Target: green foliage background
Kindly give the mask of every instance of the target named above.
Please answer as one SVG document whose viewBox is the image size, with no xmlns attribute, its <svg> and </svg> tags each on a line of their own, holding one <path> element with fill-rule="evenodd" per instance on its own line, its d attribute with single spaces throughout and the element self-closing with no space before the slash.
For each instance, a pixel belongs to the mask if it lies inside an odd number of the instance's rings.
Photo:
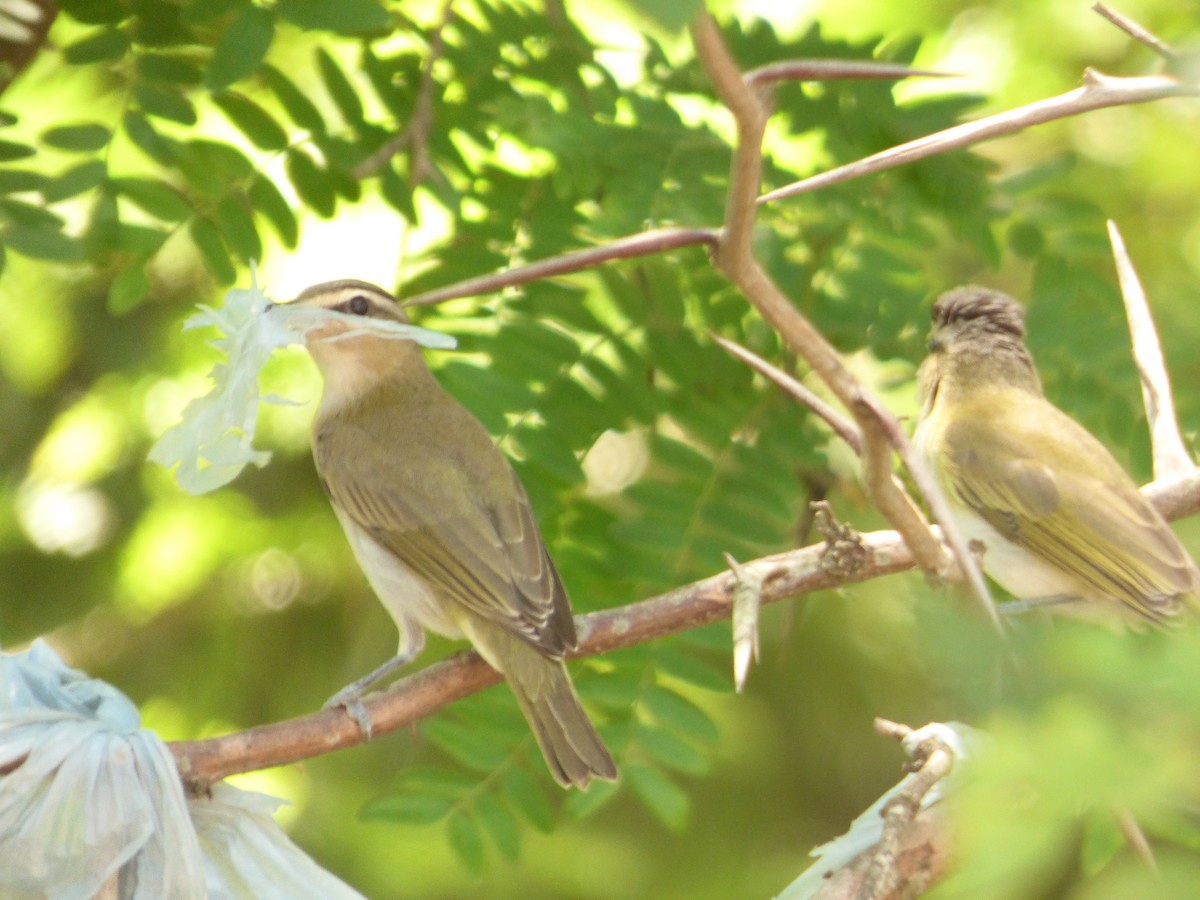
<svg viewBox="0 0 1200 900">
<path fill-rule="evenodd" d="M 179 323 L 261 262 L 268 293 L 304 287 L 296 278 L 373 277 L 404 295 L 662 225 L 716 226 L 723 212 L 730 128 L 666 5 L 457 1 L 431 70 L 429 129 L 413 126 L 441 10 L 435 3 L 64 0 L 47 45 L 0 99 L 0 630 L 8 648 L 45 633 L 73 664 L 113 683 L 143 705 L 147 724 L 169 738 L 200 737 L 304 713 L 395 650 L 393 629 L 358 573 L 311 470 L 306 429 L 312 406 L 265 410 L 261 440 L 276 458 L 215 495 L 191 498 L 143 459 L 151 441 L 203 387 L 213 353 Z M 1192 635 L 1125 637 L 1025 621 L 1005 652 L 956 604 L 910 574 L 766 610 L 763 660 L 742 697 L 730 692 L 727 624 L 577 664 L 575 677 L 623 771 L 620 785 L 565 796 L 552 785 L 507 690 L 485 691 L 407 733 L 247 782 L 291 799 L 290 830 L 317 859 L 371 896 L 769 897 L 805 867 L 808 848 L 836 834 L 899 775 L 899 751 L 869 733 L 874 714 L 912 723 L 957 717 L 989 730 L 994 742 L 960 801 L 964 864 L 945 896 L 1126 896 L 1145 874 L 1122 847 L 1108 809 L 1131 807 L 1160 847 L 1164 891 L 1200 879 L 1195 738 L 1200 722 Z M 433 359 L 445 384 L 485 422 L 518 466 L 578 612 L 619 606 L 722 569 L 722 551 L 744 560 L 812 541 L 806 503 L 822 496 L 862 531 L 883 525 L 862 500 L 853 462 L 822 426 L 717 349 L 708 334 L 726 335 L 791 368 L 776 338 L 694 249 L 421 312 L 420 323 L 458 336 L 461 351 Z M 1200 258 L 1199 105 L 1179 101 L 1095 114 L 764 208 L 757 250 L 781 285 L 901 415 L 910 413 L 931 296 L 969 279 L 1028 298 L 1031 344 L 1053 398 L 1098 432 L 1144 481 L 1150 470 L 1143 414 L 1103 230 L 1106 216 L 1121 225 L 1159 319 L 1185 430 L 1200 420 L 1195 290 Z M 900 5 L 858 0 L 763 17 L 732 2 L 717 10 L 732 50 L 744 68 L 796 57 L 872 58 L 941 65 L 980 77 L 929 91 L 868 82 L 781 87 L 767 151 L 769 188 L 971 117 L 1073 88 L 1087 64 L 1116 75 L 1151 71 L 1155 59 L 1078 3 Z M 306 358 L 294 353 L 273 363 L 265 378 L 274 391 L 311 402 L 320 388 Z M 1169 39 L 1185 40 L 1195 20 L 1163 0 L 1123 9 Z M 365 175 L 360 168 L 407 127 L 418 135 Z M 396 230 L 390 244 L 373 232 L 384 219 Z M 435 639 L 423 662 L 455 649 Z M 1194 522 L 1179 531 L 1200 550 Z"/>
</svg>

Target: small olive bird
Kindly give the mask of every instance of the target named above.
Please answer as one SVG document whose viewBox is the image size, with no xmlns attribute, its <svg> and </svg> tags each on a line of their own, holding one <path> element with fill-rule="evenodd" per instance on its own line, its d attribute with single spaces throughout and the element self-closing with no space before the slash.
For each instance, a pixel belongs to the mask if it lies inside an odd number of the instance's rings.
<svg viewBox="0 0 1200 900">
<path fill-rule="evenodd" d="M 616 779 L 615 764 L 582 708 L 562 658 L 578 643 L 568 597 L 544 544 L 524 490 L 513 469 L 479 421 L 437 384 L 416 343 L 354 330 L 353 323 L 335 319 L 306 333 L 306 346 L 321 372 L 325 386 L 313 427 L 314 456 L 319 476 L 368 581 L 398 626 L 401 636 L 398 657 L 333 697 L 348 708 L 371 682 L 413 659 L 424 646 L 424 628 L 452 638 L 465 637 L 491 666 L 505 675 L 558 783 L 585 788 L 592 778 Z M 395 298 L 377 286 L 354 280 L 338 280 L 308 288 L 292 302 L 368 318 L 408 322 Z"/>
<path fill-rule="evenodd" d="M 964 537 L 983 546 L 982 566 L 990 576 L 1026 606 L 1044 605 L 1055 612 L 1117 626 L 1162 622 L 1196 601 L 1200 580 L 1196 566 L 1163 518 L 1143 497 L 1134 482 L 1098 440 L 1044 397 L 1039 377 L 1024 342 L 1024 310 L 1012 297 L 983 287 L 967 286 L 943 294 L 933 306 L 930 353 L 920 372 L 921 412 L 914 440 L 941 485 Z"/>
</svg>

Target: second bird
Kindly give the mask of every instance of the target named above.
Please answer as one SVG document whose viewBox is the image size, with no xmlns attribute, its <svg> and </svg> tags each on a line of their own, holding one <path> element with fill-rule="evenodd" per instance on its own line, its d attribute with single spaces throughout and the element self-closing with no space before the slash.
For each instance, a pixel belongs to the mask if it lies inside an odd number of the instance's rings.
<svg viewBox="0 0 1200 900">
<path fill-rule="evenodd" d="M 984 545 L 983 569 L 1017 598 L 1071 616 L 1113 624 L 1160 623 L 1198 601 L 1200 573 L 1174 533 L 1111 454 L 1095 437 L 1046 399 L 1024 339 L 1024 310 L 1015 300 L 997 291 L 970 285 L 945 294 L 934 304 L 930 354 L 921 371 L 921 414 L 914 441 L 940 482 L 959 528 L 967 538 Z"/>
<path fill-rule="evenodd" d="M 415 343 L 352 330 L 352 324 L 334 320 L 307 333 L 307 348 L 323 374 L 324 390 L 313 428 L 314 457 L 323 485 L 370 584 L 402 632 L 398 663 L 412 659 L 424 645 L 423 628 L 453 638 L 466 637 L 490 665 L 504 674 L 540 746 L 553 777 L 564 786 L 586 787 L 592 778 L 615 779 L 616 766 L 580 704 L 562 658 L 578 642 L 567 594 L 545 547 L 524 490 L 512 468 L 479 421 L 438 385 Z M 293 302 L 369 318 L 408 322 L 392 295 L 366 282 L 342 279 L 305 289 Z"/>
</svg>

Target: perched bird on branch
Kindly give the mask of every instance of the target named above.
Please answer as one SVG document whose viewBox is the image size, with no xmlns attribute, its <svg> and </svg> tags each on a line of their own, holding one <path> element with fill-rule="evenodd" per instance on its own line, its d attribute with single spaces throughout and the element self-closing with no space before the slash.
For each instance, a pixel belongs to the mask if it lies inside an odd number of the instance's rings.
<svg viewBox="0 0 1200 900">
<path fill-rule="evenodd" d="M 401 636 L 399 656 L 331 699 L 353 710 L 355 700 L 370 683 L 414 658 L 424 646 L 424 628 L 452 638 L 465 637 L 491 666 L 504 674 L 540 746 L 553 777 L 564 786 L 586 787 L 592 778 L 615 779 L 617 769 L 581 705 L 562 660 L 578 643 L 568 597 L 544 544 L 524 490 L 513 469 L 479 421 L 438 385 L 416 343 L 358 331 L 342 319 L 309 330 L 305 342 L 324 379 L 324 391 L 313 425 L 314 456 L 321 480 L 367 579 L 398 626 Z M 358 316 L 408 322 L 396 300 L 379 286 L 345 279 L 318 285 L 304 291 L 292 302 Z"/>
<path fill-rule="evenodd" d="M 942 295 L 933 306 L 930 352 L 920 372 L 920 417 L 913 441 L 940 482 L 963 536 L 983 547 L 982 566 L 990 576 L 1026 606 L 1044 606 L 1053 612 L 1110 624 L 1161 623 L 1197 600 L 1200 578 L 1195 564 L 1161 515 L 1142 496 L 1133 480 L 1095 437 L 1044 397 L 1039 377 L 1024 342 L 1024 309 L 1007 294 L 969 285 Z"/>
</svg>

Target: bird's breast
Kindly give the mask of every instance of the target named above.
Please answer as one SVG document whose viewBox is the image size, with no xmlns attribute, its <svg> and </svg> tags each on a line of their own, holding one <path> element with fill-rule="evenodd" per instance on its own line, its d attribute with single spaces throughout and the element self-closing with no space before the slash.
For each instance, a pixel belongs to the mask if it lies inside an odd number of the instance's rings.
<svg viewBox="0 0 1200 900">
<path fill-rule="evenodd" d="M 337 508 L 337 515 L 358 562 L 372 588 L 401 631 L 409 632 L 416 626 L 455 639 L 463 637 L 461 625 L 451 616 L 452 606 L 440 601 L 424 580 L 416 574 L 397 556 L 379 543 L 365 530 Z"/>
</svg>

